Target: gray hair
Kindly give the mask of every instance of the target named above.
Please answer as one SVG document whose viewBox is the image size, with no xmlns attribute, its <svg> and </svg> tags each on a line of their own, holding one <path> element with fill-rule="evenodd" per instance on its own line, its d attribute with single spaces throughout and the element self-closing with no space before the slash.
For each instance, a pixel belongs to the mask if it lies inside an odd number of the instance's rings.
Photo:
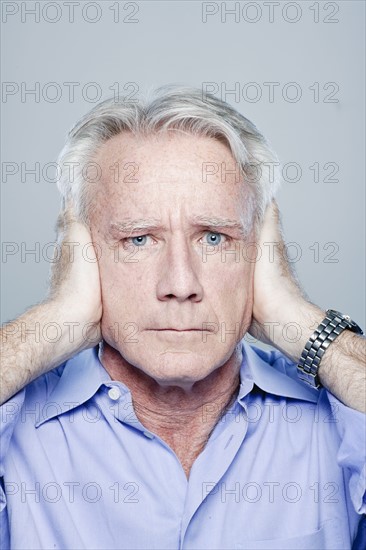
<svg viewBox="0 0 366 550">
<path fill-rule="evenodd" d="M 258 228 L 262 221 L 266 207 L 275 195 L 281 180 L 278 158 L 256 126 L 227 103 L 197 88 L 175 85 L 167 85 L 148 92 L 143 100 L 136 102 L 127 101 L 122 97 L 108 99 L 98 104 L 79 121 L 70 131 L 65 145 L 58 159 L 58 163 L 61 169 L 61 176 L 58 181 L 58 186 L 63 198 L 72 200 L 75 205 L 77 217 L 85 223 L 89 225 L 89 213 L 93 198 L 89 192 L 90 182 L 85 176 L 85 166 L 92 162 L 100 146 L 113 137 L 126 131 L 138 136 L 148 136 L 170 130 L 178 130 L 194 135 L 214 138 L 222 142 L 229 148 L 243 178 L 248 195 L 249 211 L 247 215 L 250 225 Z M 70 167 L 72 167 L 72 177 L 70 177 Z"/>
</svg>

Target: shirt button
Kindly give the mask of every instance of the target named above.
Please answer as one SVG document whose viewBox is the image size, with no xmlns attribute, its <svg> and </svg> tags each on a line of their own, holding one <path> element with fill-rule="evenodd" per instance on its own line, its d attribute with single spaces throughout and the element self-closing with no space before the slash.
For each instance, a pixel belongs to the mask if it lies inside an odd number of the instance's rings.
<svg viewBox="0 0 366 550">
<path fill-rule="evenodd" d="M 120 389 L 116 387 L 112 387 L 108 392 L 108 394 L 109 398 L 115 401 L 119 399 L 121 395 Z"/>
</svg>

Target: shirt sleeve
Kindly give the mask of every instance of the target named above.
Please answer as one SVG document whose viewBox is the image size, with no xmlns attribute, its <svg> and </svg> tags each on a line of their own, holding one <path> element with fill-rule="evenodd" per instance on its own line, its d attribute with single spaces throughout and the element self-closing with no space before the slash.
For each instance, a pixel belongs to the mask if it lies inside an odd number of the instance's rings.
<svg viewBox="0 0 366 550">
<path fill-rule="evenodd" d="M 7 512 L 6 505 L 6 496 L 4 488 L 4 460 L 8 451 L 10 441 L 15 427 L 21 416 L 21 412 L 25 397 L 26 390 L 24 388 L 0 407 L 0 486 L 0 546 L 1 550 L 5 550 L 9 548 L 10 543 Z"/>
<path fill-rule="evenodd" d="M 20 417 L 22 407 L 24 402 L 26 389 L 24 388 L 11 398 L 0 407 L 0 437 L 1 441 L 0 450 L 0 477 L 4 477 L 4 459 L 7 453 L 12 435 L 15 427 Z"/>
<path fill-rule="evenodd" d="M 335 425 L 340 439 L 340 444 L 337 455 L 337 462 L 342 468 L 346 468 L 349 472 L 349 488 L 351 500 L 356 512 L 360 514 L 366 514 L 366 415 L 345 405 L 326 389 L 325 391 L 331 407 Z"/>
</svg>

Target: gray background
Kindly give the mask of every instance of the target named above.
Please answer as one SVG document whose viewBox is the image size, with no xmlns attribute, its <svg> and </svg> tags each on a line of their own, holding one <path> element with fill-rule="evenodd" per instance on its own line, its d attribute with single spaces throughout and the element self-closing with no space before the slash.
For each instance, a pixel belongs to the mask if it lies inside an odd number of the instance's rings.
<svg viewBox="0 0 366 550">
<path fill-rule="evenodd" d="M 295 264 L 301 281 L 310 298 L 321 307 L 333 307 L 350 314 L 365 327 L 365 300 L 364 119 L 364 2 L 280 2 L 271 18 L 270 6 L 264 2 L 239 2 L 239 14 L 226 16 L 220 2 L 211 2 L 210 9 L 219 11 L 202 22 L 203 2 L 195 1 L 82 2 L 74 6 L 74 22 L 70 21 L 69 8 L 62 2 L 39 2 L 39 22 L 27 10 L 37 8 L 36 2 L 2 2 L 2 82 L 6 92 L 2 99 L 2 138 L 1 229 L 2 237 L 1 322 L 8 321 L 39 301 L 45 294 L 50 263 L 45 256 L 50 250 L 46 245 L 55 239 L 54 226 L 59 206 L 59 195 L 55 184 L 50 182 L 52 168 L 42 177 L 42 167 L 56 160 L 70 126 L 95 104 L 93 93 L 101 92 L 103 98 L 110 96 L 117 87 L 124 93 L 145 89 L 167 83 L 182 83 L 202 87 L 204 82 L 212 82 L 217 96 L 228 101 L 254 122 L 269 139 L 283 164 L 296 163 L 285 175 L 288 181 L 284 182 L 278 198 L 283 215 L 286 241 L 296 242 L 302 256 Z M 40 181 L 23 171 L 40 162 Z M 72 98 L 65 82 L 79 83 Z M 24 95 L 25 91 L 38 86 L 40 95 Z M 239 86 L 240 98 L 224 92 Z M 270 99 L 268 82 L 279 83 Z M 336 182 L 328 181 L 332 174 L 333 166 L 337 167 Z M 10 162 L 17 174 L 5 176 Z M 319 163 L 319 182 L 314 175 L 314 163 Z M 24 255 L 26 249 L 36 249 L 36 255 Z M 292 101 L 296 90 L 302 94 L 298 101 Z M 226 2 L 226 9 L 233 9 L 236 2 Z M 118 3 L 119 21 L 114 22 Z M 12 247 L 14 255 L 3 254 Z M 62 93 L 54 102 L 55 91 Z M 318 86 L 319 98 L 314 95 Z"/>
</svg>

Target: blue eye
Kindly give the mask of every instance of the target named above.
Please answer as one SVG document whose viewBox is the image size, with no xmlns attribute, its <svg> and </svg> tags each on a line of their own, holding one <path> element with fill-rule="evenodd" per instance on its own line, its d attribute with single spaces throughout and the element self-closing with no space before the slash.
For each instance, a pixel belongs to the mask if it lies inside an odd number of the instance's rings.
<svg viewBox="0 0 366 550">
<path fill-rule="evenodd" d="M 147 236 L 148 235 L 141 235 L 143 236 L 132 237 L 131 242 L 136 246 L 142 246 L 146 244 Z"/>
<path fill-rule="evenodd" d="M 212 245 L 216 245 L 220 244 L 222 237 L 223 236 L 219 233 L 212 232 L 208 232 L 207 236 L 206 234 L 207 244 Z"/>
</svg>

